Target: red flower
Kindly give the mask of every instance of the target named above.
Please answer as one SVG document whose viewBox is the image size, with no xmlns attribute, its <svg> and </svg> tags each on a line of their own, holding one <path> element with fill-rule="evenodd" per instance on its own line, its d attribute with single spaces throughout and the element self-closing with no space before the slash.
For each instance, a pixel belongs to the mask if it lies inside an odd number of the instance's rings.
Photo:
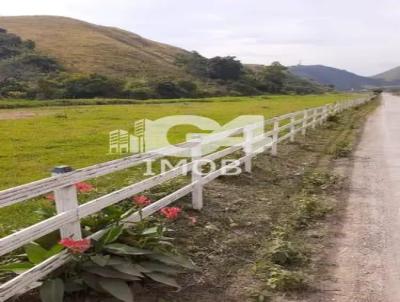
<svg viewBox="0 0 400 302">
<path fill-rule="evenodd" d="M 87 193 L 93 191 L 94 187 L 90 184 L 85 182 L 78 182 L 80 183 L 76 183 L 75 185 L 77 189 L 80 193 Z"/>
<path fill-rule="evenodd" d="M 67 248 L 74 254 L 81 254 L 88 250 L 91 246 L 91 242 L 90 239 L 74 240 L 70 238 L 64 238 L 58 243 L 60 244 Z"/>
<path fill-rule="evenodd" d="M 49 194 L 44 197 L 50 201 L 55 201 L 55 197 L 54 194 Z"/>
<path fill-rule="evenodd" d="M 147 197 L 143 195 L 140 195 L 132 197 L 133 201 L 139 206 L 143 206 L 144 207 L 149 205 L 150 203 L 151 205 L 151 200 Z"/>
<path fill-rule="evenodd" d="M 161 210 L 162 215 L 168 219 L 172 220 L 176 219 L 181 212 L 182 210 L 180 208 L 176 207 L 166 207 L 162 209 Z"/>
</svg>

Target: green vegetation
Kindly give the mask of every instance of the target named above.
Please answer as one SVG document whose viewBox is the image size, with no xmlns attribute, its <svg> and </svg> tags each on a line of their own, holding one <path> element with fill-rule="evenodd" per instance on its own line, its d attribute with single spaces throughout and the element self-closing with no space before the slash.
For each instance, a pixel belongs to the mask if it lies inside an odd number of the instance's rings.
<svg viewBox="0 0 400 302">
<path fill-rule="evenodd" d="M 185 50 L 146 39 L 138 35 L 120 29 L 101 26 L 65 17 L 47 16 L 21 16 L 19 17 L 0 17 L 0 27 L 25 39 L 29 39 L 35 42 L 40 52 L 56 59 L 71 73 L 99 74 L 109 77 L 130 77 L 138 79 L 152 77 L 184 77 L 185 73 L 175 65 L 175 58 L 180 52 L 184 54 Z"/>
<path fill-rule="evenodd" d="M 123 219 L 152 203 L 150 199 L 142 195 L 138 195 L 123 201 L 117 205 L 111 206 L 82 222 L 82 231 L 85 237 L 97 234 L 100 238 L 77 240 L 66 238 L 59 239 L 47 237 L 47 247 L 33 241 L 24 247 L 25 254 L 17 256 L 12 255 L 0 260 L 0 281 L 6 281 L 44 261 L 65 249 L 71 254 L 71 261 L 55 271 L 45 278 L 39 290 L 41 302 L 56 302 L 84 300 L 90 296 L 99 298 L 107 295 L 114 298 L 118 301 L 133 301 L 133 294 L 130 288 L 136 282 L 145 283 L 151 280 L 170 287 L 180 289 L 176 276 L 190 270 L 198 270 L 192 261 L 179 254 L 174 244 L 173 231 L 170 227 L 178 217 L 185 215 L 179 207 L 167 207 L 163 208 L 160 215 L 155 215 L 143 221 L 123 227 Z M 81 188 L 85 187 L 85 193 L 95 188 L 87 183 L 80 183 Z M 33 291 L 26 296 L 34 295 Z M 55 204 L 51 205 L 55 212 Z M 89 220 L 96 222 L 88 224 Z"/>
<path fill-rule="evenodd" d="M 203 94 L 220 95 L 255 95 L 269 93 L 293 93 L 300 94 L 321 93 L 330 90 L 329 88 L 296 76 L 290 73 L 286 67 L 277 62 L 272 63 L 269 67 L 260 65 L 254 66 L 248 66 L 244 65 L 234 57 L 216 57 L 208 59 L 195 52 L 190 53 L 180 54 L 177 58 L 177 65 L 182 67 L 191 75 L 199 78 L 204 82 L 208 82 L 215 80 L 214 87 L 209 85 Z"/>
<path fill-rule="evenodd" d="M 225 123 L 241 114 L 262 114 L 266 117 L 271 117 L 289 112 L 355 97 L 358 95 L 342 94 L 326 94 L 328 95 L 292 96 L 228 97 L 207 99 L 200 101 L 191 100 L 171 103 L 159 103 L 163 100 L 154 100 L 155 104 L 148 103 L 133 105 L 50 107 L 0 111 L 0 131 L 2 135 L 0 139 L 0 188 L 7 188 L 49 176 L 51 170 L 55 165 L 65 164 L 78 168 L 114 159 L 118 156 L 108 154 L 108 135 L 110 131 L 117 129 L 133 130 L 133 122 L 142 118 L 155 119 L 168 115 L 191 114 L 206 116 L 214 119 L 221 123 Z M 4 208 L 0 212 L 0 219 L 3 224 L 1 233 L 6 233 L 21 226 L 25 226 L 37 221 L 38 215 L 31 215 L 37 208 L 37 202 L 27 202 L 20 206 Z M 105 180 L 98 180 L 105 188 L 103 192 L 114 189 L 133 182 L 140 177 L 140 171 L 133 172 L 128 170 Z M 187 132 L 196 130 L 191 127 L 183 125 L 171 130 L 169 135 L 172 142 L 178 142 L 183 140 Z M 13 117 L 17 113 L 26 113 L 34 116 L 21 119 Z M 19 215 L 14 215 L 17 210 Z"/>
<path fill-rule="evenodd" d="M 248 66 L 231 56 L 206 58 L 195 52 L 191 53 L 181 49 L 147 40 L 134 34 L 114 28 L 103 27 L 67 18 L 35 16 L 37 17 L 0 17 L 0 41 L 2 45 L 0 52 L 0 98 L 59 99 L 70 99 L 99 97 L 104 98 L 125 98 L 142 100 L 157 98 L 200 98 L 214 96 L 239 96 L 260 95 L 268 93 L 297 94 L 323 93 L 332 89 L 290 74 L 287 68 L 276 62 L 268 66 Z M 60 27 L 64 30 L 54 30 Z"/>
<path fill-rule="evenodd" d="M 324 259 L 319 253 L 327 242 L 322 238 L 330 235 L 329 226 L 321 223 L 327 216 L 335 216 L 334 220 L 339 219 L 341 210 L 344 206 L 341 199 L 345 184 L 342 178 L 332 174 L 333 161 L 338 155 L 330 150 L 336 150 L 334 146 L 345 146 L 349 150 L 346 156 L 350 154 L 359 134 L 360 127 L 366 115 L 377 106 L 375 101 L 361 108 L 355 108 L 342 115 L 329 118 L 324 131 L 327 135 L 336 133 L 331 137 L 332 141 L 328 143 L 308 142 L 303 148 L 306 152 L 318 154 L 318 161 L 304 174 L 299 187 L 280 205 L 279 216 L 268 239 L 264 243 L 259 252 L 258 259 L 253 267 L 255 273 L 258 279 L 262 281 L 259 292 L 254 294 L 257 301 L 270 301 L 270 298 L 285 293 L 295 294 L 299 289 L 303 294 L 307 288 L 314 287 L 318 284 L 318 275 L 323 273 L 317 269 Z M 322 139 L 317 137 L 317 141 Z"/>
</svg>

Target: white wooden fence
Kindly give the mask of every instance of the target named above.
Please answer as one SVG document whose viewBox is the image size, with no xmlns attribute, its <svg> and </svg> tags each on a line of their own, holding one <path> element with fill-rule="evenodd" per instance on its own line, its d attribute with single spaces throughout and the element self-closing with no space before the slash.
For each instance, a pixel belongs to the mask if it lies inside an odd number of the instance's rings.
<svg viewBox="0 0 400 302">
<path fill-rule="evenodd" d="M 261 126 L 255 124 L 225 131 L 216 134 L 193 140 L 177 145 L 183 149 L 191 151 L 192 161 L 184 165 L 175 167 L 170 170 L 128 186 L 80 205 L 77 198 L 76 183 L 143 164 L 145 160 L 156 160 L 174 152 L 175 148 L 168 147 L 142 154 L 122 158 L 73 171 L 67 167 L 57 167 L 51 177 L 9 189 L 0 192 L 0 208 L 11 205 L 52 192 L 55 196 L 57 215 L 0 239 L 0 257 L 52 232 L 59 230 L 62 238 L 69 237 L 80 239 L 82 235 L 81 231 L 80 220 L 109 206 L 182 175 L 188 171 L 192 171 L 192 181 L 187 185 L 151 204 L 143 209 L 141 214 L 135 213 L 126 219 L 126 222 L 135 222 L 152 214 L 188 194 L 192 193 L 192 204 L 194 209 L 200 210 L 203 206 L 202 194 L 204 185 L 220 176 L 225 171 L 236 167 L 237 162 L 214 171 L 204 176 L 199 173 L 197 168 L 205 160 L 217 160 L 238 151 L 244 151 L 244 156 L 237 160 L 240 164 L 244 164 L 245 171 L 250 172 L 252 158 L 261 151 L 270 150 L 272 155 L 278 154 L 278 144 L 285 140 L 295 141 L 296 133 L 301 132 L 304 136 L 308 128 L 321 124 L 331 115 L 335 115 L 348 108 L 361 105 L 373 99 L 372 95 L 366 98 L 346 101 L 287 114 L 267 120 L 263 123 L 262 135 L 253 138 L 254 129 Z M 67 252 L 63 251 L 5 283 L 0 285 L 0 301 L 4 301 L 12 297 L 25 292 L 36 286 L 40 280 L 53 271 L 69 261 L 70 257 Z M 201 157 L 201 150 L 202 146 L 233 136 L 243 135 L 243 143 L 231 146 L 211 154 Z M 92 238 L 100 234 L 93 234 Z M 253 147 L 258 144 L 257 150 Z"/>
</svg>

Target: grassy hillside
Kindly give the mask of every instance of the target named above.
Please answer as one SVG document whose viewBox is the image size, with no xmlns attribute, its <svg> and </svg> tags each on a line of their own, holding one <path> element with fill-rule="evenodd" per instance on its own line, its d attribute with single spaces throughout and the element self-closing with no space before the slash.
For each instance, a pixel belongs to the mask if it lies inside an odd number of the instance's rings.
<svg viewBox="0 0 400 302">
<path fill-rule="evenodd" d="M 158 74 L 166 76 L 175 76 L 185 73 L 174 64 L 176 56 L 187 52 L 178 48 L 146 39 L 132 33 L 115 28 L 100 26 L 69 18 L 48 16 L 23 16 L 19 17 L 0 17 L 0 27 L 18 35 L 24 39 L 29 39 L 35 41 L 38 50 L 45 54 L 58 59 L 61 64 L 69 71 L 88 73 L 97 73 L 112 76 L 131 76 L 137 78 L 143 76 L 153 76 Z"/>
</svg>

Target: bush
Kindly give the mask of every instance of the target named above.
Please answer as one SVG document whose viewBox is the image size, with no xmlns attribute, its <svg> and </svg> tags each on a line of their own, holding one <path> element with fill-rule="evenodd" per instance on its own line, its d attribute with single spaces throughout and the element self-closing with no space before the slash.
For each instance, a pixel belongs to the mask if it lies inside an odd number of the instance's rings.
<svg viewBox="0 0 400 302">
<path fill-rule="evenodd" d="M 351 142 L 343 141 L 338 143 L 334 151 L 334 154 L 335 158 L 343 158 L 348 157 L 351 155 L 352 151 L 352 147 L 350 143 Z"/>
<path fill-rule="evenodd" d="M 260 91 L 256 88 L 246 83 L 242 82 L 235 82 L 231 84 L 228 87 L 229 90 L 241 96 L 258 95 L 260 94 Z M 230 93 L 231 95 L 233 94 L 231 93 Z"/>
<path fill-rule="evenodd" d="M 104 76 L 97 74 L 85 75 L 79 74 L 77 75 L 68 76 L 64 81 L 63 84 L 65 91 L 65 96 L 68 98 L 83 98 L 106 97 L 119 97 L 123 96 L 123 84 L 121 81 L 108 78 Z"/>
<path fill-rule="evenodd" d="M 286 266 L 297 265 L 302 264 L 308 261 L 308 257 L 302 253 L 306 249 L 293 242 L 285 240 L 281 238 L 275 238 L 271 243 L 269 250 L 269 255 L 272 262 L 281 266 Z"/>
<path fill-rule="evenodd" d="M 307 277 L 304 273 L 295 271 L 291 271 L 283 269 L 279 267 L 271 268 L 270 276 L 267 281 L 267 286 L 273 290 L 286 291 L 300 290 L 305 288 L 307 284 Z"/>
<path fill-rule="evenodd" d="M 198 88 L 196 83 L 193 82 L 188 80 L 182 80 L 178 82 L 178 86 L 182 89 L 181 90 L 185 97 L 196 97 Z"/>
<path fill-rule="evenodd" d="M 165 81 L 156 84 L 155 90 L 157 94 L 160 98 L 178 98 L 182 97 L 182 93 L 181 89 L 178 85 L 171 81 Z"/>
<path fill-rule="evenodd" d="M 127 97 L 140 100 L 144 100 L 154 98 L 156 97 L 156 95 L 153 89 L 149 87 L 140 87 L 138 88 L 134 88 L 127 90 L 124 91 L 124 93 Z"/>
<path fill-rule="evenodd" d="M 209 59 L 208 64 L 208 75 L 210 78 L 226 80 L 238 80 L 243 73 L 243 66 L 241 62 L 233 57 L 230 56 L 226 57 L 216 57 Z"/>
<path fill-rule="evenodd" d="M 168 81 L 162 81 L 155 84 L 155 92 L 158 97 L 163 98 L 174 98 L 193 97 L 197 97 L 197 86 L 194 82 L 187 80 L 182 80 L 178 82 Z"/>
</svg>

